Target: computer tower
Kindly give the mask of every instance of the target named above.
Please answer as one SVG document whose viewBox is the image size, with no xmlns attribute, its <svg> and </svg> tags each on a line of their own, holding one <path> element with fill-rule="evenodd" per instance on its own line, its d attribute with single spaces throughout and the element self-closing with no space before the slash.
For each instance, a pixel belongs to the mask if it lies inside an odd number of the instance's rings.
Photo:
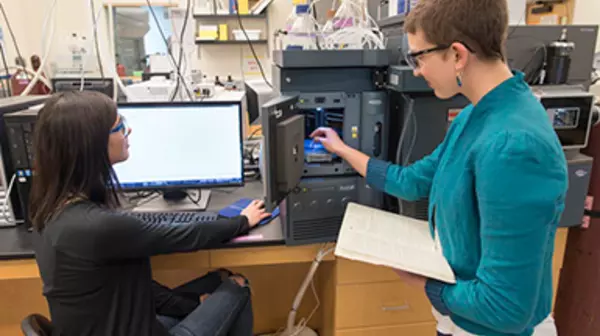
<svg viewBox="0 0 600 336">
<path fill-rule="evenodd" d="M 43 95 L 34 95 L 32 96 L 18 96 L 0 99 L 0 147 L 2 158 L 3 170 L 4 174 L 2 182 L 6 189 L 13 175 L 17 174 L 15 167 L 15 163 L 11 151 L 11 143 L 9 140 L 9 133 L 6 126 L 6 117 L 14 112 L 24 110 L 36 105 L 43 104 L 49 96 Z M 21 201 L 23 197 L 18 187 L 18 182 L 16 180 L 10 195 L 10 204 L 16 221 L 24 221 L 26 216 L 26 212 Z"/>
<path fill-rule="evenodd" d="M 18 202 L 24 218 L 25 223 L 29 226 L 28 208 L 32 177 L 33 161 L 33 133 L 38 113 L 41 107 L 33 107 L 28 109 L 11 113 L 5 115 L 4 123 L 10 148 L 10 156 L 12 160 L 12 168 L 16 175 L 15 186 L 18 196 Z"/>
</svg>

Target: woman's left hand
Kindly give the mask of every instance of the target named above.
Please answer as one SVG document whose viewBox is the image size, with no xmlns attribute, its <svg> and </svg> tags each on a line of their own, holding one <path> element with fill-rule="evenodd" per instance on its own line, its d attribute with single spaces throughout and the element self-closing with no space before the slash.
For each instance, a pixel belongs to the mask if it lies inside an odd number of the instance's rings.
<svg viewBox="0 0 600 336">
<path fill-rule="evenodd" d="M 400 277 L 402 281 L 411 286 L 419 288 L 424 289 L 426 284 L 427 278 L 426 278 L 422 276 L 407 272 L 402 270 L 394 269 L 395 273 Z"/>
</svg>

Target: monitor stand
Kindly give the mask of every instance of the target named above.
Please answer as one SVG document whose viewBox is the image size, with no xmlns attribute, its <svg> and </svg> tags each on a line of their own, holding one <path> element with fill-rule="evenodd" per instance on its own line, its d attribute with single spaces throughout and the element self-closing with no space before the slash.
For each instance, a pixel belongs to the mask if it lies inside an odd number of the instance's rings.
<svg viewBox="0 0 600 336">
<path fill-rule="evenodd" d="M 163 192 L 163 196 L 154 197 L 150 196 L 149 199 L 143 199 L 139 201 L 139 204 L 132 211 L 147 212 L 157 212 L 180 211 L 204 211 L 207 209 L 210 198 L 211 192 L 210 190 L 172 190 Z M 201 193 L 200 198 L 197 204 L 192 201 L 198 199 L 198 193 Z"/>
</svg>

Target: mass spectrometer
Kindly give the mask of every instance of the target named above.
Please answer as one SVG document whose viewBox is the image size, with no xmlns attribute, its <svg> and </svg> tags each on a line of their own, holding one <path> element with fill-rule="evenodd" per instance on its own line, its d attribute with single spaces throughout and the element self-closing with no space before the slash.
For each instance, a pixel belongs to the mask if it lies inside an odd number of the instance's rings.
<svg viewBox="0 0 600 336">
<path fill-rule="evenodd" d="M 385 71 L 389 64 L 389 51 L 382 50 L 307 51 L 296 50 L 274 51 L 273 79 L 276 88 L 282 96 L 264 106 L 261 112 L 264 144 L 263 151 L 265 168 L 264 172 L 267 206 L 273 208 L 285 197 L 281 210 L 287 244 L 298 244 L 324 242 L 336 240 L 346 205 L 351 201 L 378 207 L 383 205 L 383 194 L 370 189 L 362 178 L 348 164 L 308 138 L 317 127 L 330 127 L 337 131 L 342 139 L 351 147 L 381 159 L 387 159 L 388 135 L 386 125 L 388 117 L 388 93 L 382 84 Z"/>
</svg>

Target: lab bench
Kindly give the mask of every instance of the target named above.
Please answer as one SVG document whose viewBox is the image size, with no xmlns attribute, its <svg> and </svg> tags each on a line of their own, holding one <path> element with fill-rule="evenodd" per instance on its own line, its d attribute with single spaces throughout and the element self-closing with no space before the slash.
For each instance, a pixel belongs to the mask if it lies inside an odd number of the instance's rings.
<svg viewBox="0 0 600 336">
<path fill-rule="evenodd" d="M 424 293 L 402 283 L 392 270 L 334 257 L 331 253 L 321 264 L 314 280 L 317 294 L 320 304 L 308 325 L 324 336 L 410 335 L 415 336 L 429 336 L 435 334 L 435 324 L 431 311 L 431 307 Z M 224 267 L 245 274 L 251 282 L 255 321 L 255 334 L 273 332 L 284 326 L 294 298 L 321 244 L 297 246 L 285 246 L 281 222 L 278 218 L 270 223 L 252 230 L 246 240 L 229 243 L 219 248 L 194 252 L 157 256 L 152 258 L 153 275 L 155 279 L 169 286 L 175 286 L 199 276 L 212 269 Z M 0 336 L 20 335 L 19 322 L 29 313 L 39 313 L 49 316 L 47 304 L 42 294 L 42 284 L 34 257 L 30 234 L 21 227 L 0 229 L 0 295 L 3 303 L 0 307 Z M 208 210 L 216 211 L 242 197 L 261 198 L 263 186 L 258 182 L 250 182 L 244 188 L 213 190 Z M 553 270 L 555 288 L 562 263 L 567 231 L 561 228 L 557 234 Z M 305 296 L 297 316 L 306 318 L 318 303 L 309 289 Z"/>
</svg>

